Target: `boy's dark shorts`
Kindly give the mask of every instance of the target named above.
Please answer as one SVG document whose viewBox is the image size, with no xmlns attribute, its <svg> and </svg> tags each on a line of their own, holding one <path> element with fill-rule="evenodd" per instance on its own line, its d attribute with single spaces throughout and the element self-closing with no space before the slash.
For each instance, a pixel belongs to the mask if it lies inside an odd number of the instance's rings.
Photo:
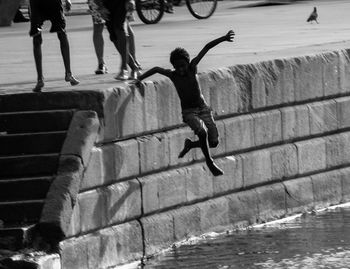
<svg viewBox="0 0 350 269">
<path fill-rule="evenodd" d="M 186 109 L 182 111 L 183 120 L 194 132 L 197 136 L 200 132 L 200 131 L 206 128 L 207 129 L 208 137 L 208 141 L 213 143 L 218 142 L 218 138 L 219 136 L 217 128 L 212 114 L 212 110 L 209 107 L 205 106 L 204 107 L 196 108 Z"/>
<path fill-rule="evenodd" d="M 119 31 L 123 31 L 127 37 L 128 35 L 127 26 L 126 15 L 127 11 L 126 10 L 126 6 L 125 1 L 121 0 L 117 0 L 119 1 L 109 1 L 105 2 L 105 5 L 110 14 L 109 13 L 109 18 L 106 22 L 106 26 L 110 35 L 110 40 L 114 41 L 118 39 L 116 32 L 116 30 Z"/>
<path fill-rule="evenodd" d="M 65 32 L 66 23 L 62 4 L 62 0 L 30 0 L 30 15 L 31 27 L 29 32 L 30 36 L 34 36 L 40 34 L 43 23 L 47 20 L 50 20 L 52 25 L 51 26 L 50 32 Z"/>
</svg>

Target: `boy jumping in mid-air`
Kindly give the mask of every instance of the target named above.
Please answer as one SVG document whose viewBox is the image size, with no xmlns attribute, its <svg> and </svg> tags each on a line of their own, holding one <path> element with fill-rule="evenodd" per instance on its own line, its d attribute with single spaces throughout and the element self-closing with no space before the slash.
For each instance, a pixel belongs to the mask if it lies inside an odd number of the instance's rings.
<svg viewBox="0 0 350 269">
<path fill-rule="evenodd" d="M 70 58 L 69 43 L 65 29 L 66 23 L 63 10 L 62 0 L 30 0 L 30 16 L 31 26 L 29 34 L 33 39 L 33 50 L 37 74 L 37 83 L 33 91 L 39 93 L 44 86 L 44 80 L 42 66 L 42 52 L 41 48 L 42 44 L 42 26 L 45 20 L 50 20 L 52 25 L 50 31 L 51 32 L 57 32 L 57 35 L 60 42 L 60 47 L 65 69 L 65 81 L 69 82 L 73 86 L 79 84 L 79 82 L 72 74 L 70 64 Z M 69 11 L 71 7 L 71 0 L 65 0 L 66 3 L 65 8 Z"/>
<path fill-rule="evenodd" d="M 191 149 L 200 147 L 205 157 L 207 166 L 214 176 L 222 175 L 223 171 L 214 163 L 209 151 L 209 147 L 214 148 L 219 144 L 218 137 L 219 137 L 217 128 L 213 118 L 212 112 L 205 101 L 196 77 L 198 64 L 207 52 L 212 48 L 222 42 L 226 41 L 233 42 L 234 33 L 231 29 L 227 34 L 206 44 L 196 57 L 191 60 L 187 51 L 182 48 L 177 48 L 171 52 L 170 61 L 175 70 L 164 69 L 160 67 L 155 67 L 140 75 L 136 81 L 136 85 L 141 85 L 140 81 L 156 73 L 166 76 L 173 82 L 181 102 L 183 120 L 194 132 L 198 137 L 198 141 L 191 141 L 189 138 L 185 139 L 183 150 L 179 153 L 179 158 L 184 157 Z"/>
</svg>

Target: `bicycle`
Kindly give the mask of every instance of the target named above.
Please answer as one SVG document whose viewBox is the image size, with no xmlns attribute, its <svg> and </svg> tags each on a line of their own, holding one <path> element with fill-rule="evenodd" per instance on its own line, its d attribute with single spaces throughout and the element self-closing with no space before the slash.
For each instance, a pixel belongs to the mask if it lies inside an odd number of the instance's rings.
<svg viewBox="0 0 350 269">
<path fill-rule="evenodd" d="M 167 4 L 166 0 L 136 0 L 136 10 L 138 15 L 142 22 L 146 24 L 155 24 L 159 22 L 163 16 L 167 8 Z M 186 5 L 189 11 L 195 18 L 200 19 L 206 19 L 210 17 L 215 11 L 217 6 L 217 0 L 186 0 Z M 173 0 L 174 4 L 177 4 L 181 1 L 177 0 Z"/>
</svg>

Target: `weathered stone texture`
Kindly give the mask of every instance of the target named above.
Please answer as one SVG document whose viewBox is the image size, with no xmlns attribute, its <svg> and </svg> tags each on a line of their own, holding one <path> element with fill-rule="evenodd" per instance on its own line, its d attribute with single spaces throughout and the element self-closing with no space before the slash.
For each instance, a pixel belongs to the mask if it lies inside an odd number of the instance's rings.
<svg viewBox="0 0 350 269">
<path fill-rule="evenodd" d="M 281 119 L 281 114 L 279 110 L 272 110 L 270 111 L 253 114 L 254 124 L 254 140 L 256 146 L 277 142 L 282 140 Z"/>
<path fill-rule="evenodd" d="M 296 146 L 288 144 L 290 145 L 281 146 L 273 148 L 270 149 L 271 159 L 271 167 L 272 179 L 275 179 L 280 180 L 286 177 L 291 177 L 297 175 L 298 171 L 298 160 Z"/>
<path fill-rule="evenodd" d="M 281 183 L 271 185 L 263 186 L 256 189 L 259 201 L 258 205 L 259 211 L 259 217 L 260 221 L 264 222 L 276 219 L 285 216 L 286 212 L 285 195 L 286 195 L 284 187 Z"/>
<path fill-rule="evenodd" d="M 197 205 L 194 205 L 190 206 L 182 207 L 173 211 L 172 213 L 174 221 L 174 232 L 175 240 L 178 241 L 188 238 L 188 237 L 201 234 L 200 225 L 200 210 L 198 206 Z"/>
<path fill-rule="evenodd" d="M 319 174 L 311 176 L 313 188 L 315 207 L 318 208 L 323 208 L 340 203 L 342 199 L 342 181 L 341 174 L 337 171 L 328 172 Z"/>
<path fill-rule="evenodd" d="M 301 106 L 297 106 L 282 108 L 281 110 L 282 132 L 282 136 L 283 140 L 287 140 L 294 139 L 310 135 L 309 111 L 305 104 Z"/>
<path fill-rule="evenodd" d="M 225 133 L 226 153 L 231 152 L 236 150 L 247 149 L 254 146 L 254 131 L 253 119 L 251 115 L 238 116 L 240 117 L 228 118 L 223 121 L 225 128 Z"/>
<path fill-rule="evenodd" d="M 324 139 L 318 138 L 320 139 L 315 139 L 303 141 L 295 143 L 298 150 L 298 159 L 299 173 L 302 174 L 311 172 L 315 172 L 319 170 L 322 170 L 326 168 L 326 148 Z"/>
<path fill-rule="evenodd" d="M 104 164 L 102 158 L 102 152 L 101 148 L 94 147 L 91 152 L 91 155 L 85 171 L 84 172 L 80 187 L 80 191 L 96 187 L 102 185 L 104 182 Z"/>
<path fill-rule="evenodd" d="M 326 156 L 327 168 L 332 168 L 339 165 L 348 165 L 350 162 L 350 132 L 345 132 L 347 133 L 342 133 L 326 137 L 325 139 L 326 143 Z"/>
<path fill-rule="evenodd" d="M 114 172 L 115 178 L 112 179 L 114 182 L 127 177 L 134 176 L 138 175 L 140 171 L 139 146 L 137 140 L 133 139 L 118 142 L 110 146 L 114 148 L 114 158 L 111 160 L 104 158 L 104 163 L 108 162 L 112 162 L 114 165 Z M 103 156 L 107 158 L 107 154 Z"/>
<path fill-rule="evenodd" d="M 313 187 L 311 179 L 312 178 L 306 177 L 283 182 L 286 192 L 286 207 L 288 215 L 292 215 L 297 213 L 310 211 L 313 208 L 314 204 Z"/>
<path fill-rule="evenodd" d="M 271 160 L 270 150 L 261 150 L 259 151 L 254 151 L 249 153 L 243 154 L 241 156 L 243 163 L 243 181 L 244 187 L 246 187 L 257 184 L 264 183 L 272 179 Z"/>
<path fill-rule="evenodd" d="M 329 101 L 326 101 L 315 103 L 308 105 L 309 109 L 310 119 L 310 133 L 313 134 L 318 134 L 329 131 L 336 130 L 338 127 L 337 113 L 336 104 L 333 99 Z"/>
<path fill-rule="evenodd" d="M 339 128 L 346 128 L 350 127 L 350 97 L 345 97 L 336 99 L 335 98 L 337 105 L 338 124 Z M 349 91 L 350 93 L 350 89 L 349 87 Z"/>
<path fill-rule="evenodd" d="M 200 210 L 200 225 L 202 233 L 214 231 L 222 231 L 227 228 L 230 223 L 229 220 L 229 216 L 228 211 L 229 213 L 228 200 L 223 197 L 219 197 L 221 198 L 216 198 L 199 204 Z"/>
<path fill-rule="evenodd" d="M 323 83 L 325 97 L 326 96 L 338 94 L 341 92 L 340 82 L 339 75 L 339 56 L 338 52 L 329 52 L 323 55 Z"/>
</svg>

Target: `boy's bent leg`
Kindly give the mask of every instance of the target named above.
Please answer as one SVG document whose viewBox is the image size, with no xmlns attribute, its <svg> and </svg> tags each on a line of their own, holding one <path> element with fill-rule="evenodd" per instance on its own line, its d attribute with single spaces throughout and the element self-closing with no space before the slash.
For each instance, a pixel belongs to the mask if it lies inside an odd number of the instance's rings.
<svg viewBox="0 0 350 269">
<path fill-rule="evenodd" d="M 184 147 L 180 153 L 179 152 L 178 158 L 182 158 L 193 148 L 200 147 L 200 145 L 199 141 L 191 141 L 190 139 L 186 138 L 184 143 Z"/>
<path fill-rule="evenodd" d="M 41 48 L 42 42 L 42 37 L 41 33 L 36 35 L 33 38 L 33 51 L 34 57 L 37 73 L 37 83 L 33 90 L 35 92 L 40 92 L 41 90 L 44 86 L 44 81 L 42 67 L 42 52 Z"/>
<path fill-rule="evenodd" d="M 212 157 L 211 156 L 209 151 L 208 138 L 207 132 L 203 129 L 198 134 L 200 146 L 203 153 L 205 157 L 207 166 L 214 176 L 216 176 L 223 175 L 223 171 L 215 164 Z"/>
</svg>

